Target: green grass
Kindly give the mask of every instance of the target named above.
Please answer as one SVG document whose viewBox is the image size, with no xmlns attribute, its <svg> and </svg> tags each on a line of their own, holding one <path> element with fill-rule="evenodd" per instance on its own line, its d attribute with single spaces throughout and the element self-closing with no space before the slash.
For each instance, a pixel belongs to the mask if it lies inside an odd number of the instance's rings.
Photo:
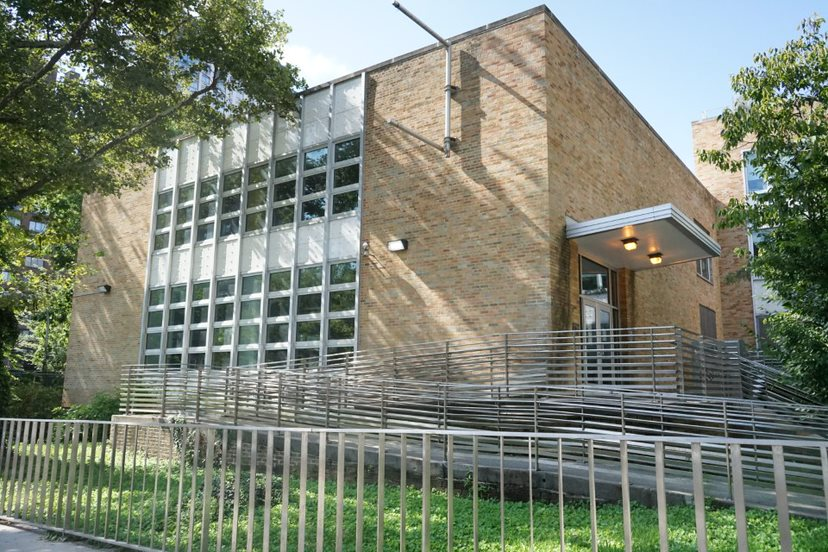
<svg viewBox="0 0 828 552">
<path fill-rule="evenodd" d="M 86 454 L 83 485 L 75 485 L 67 528 L 92 533 L 97 521 L 97 535 L 146 546 L 175 548 L 177 534 L 185 550 L 189 539 L 190 509 L 193 505 L 193 548 L 198 549 L 203 529 L 201 525 L 204 481 L 204 468 L 195 469 L 195 503 L 191 504 L 193 468 L 190 462 L 185 464 L 181 501 L 181 520 L 177 519 L 180 464 L 148 460 L 145 469 L 143 456 L 128 457 L 123 472 L 120 468 L 121 456 L 117 456 L 109 490 L 110 456 L 102 466 Z M 707 525 L 710 551 L 736 550 L 734 510 L 707 505 Z M 505 544 L 508 551 L 529 551 L 529 505 L 524 502 L 505 502 Z M 559 550 L 558 504 L 534 502 L 534 550 Z M 696 551 L 694 507 L 673 505 L 668 512 L 671 551 Z M 590 550 L 589 508 L 585 502 L 569 501 L 565 505 L 567 551 Z M 779 550 L 776 513 L 751 509 L 747 514 L 751 551 Z M 795 551 L 828 550 L 828 526 L 822 521 L 791 518 Z M 623 523 L 620 505 L 600 505 L 598 511 L 600 550 L 623 550 Z M 658 550 L 657 511 L 634 504 L 632 512 L 634 550 Z M 480 551 L 500 550 L 500 504 L 497 500 L 481 499 L 479 511 Z M 400 516 L 400 487 L 391 485 L 385 487 L 384 550 L 399 550 Z M 472 499 L 468 496 L 454 497 L 454 550 L 472 550 Z M 421 543 L 421 492 L 416 488 L 406 488 L 406 549 L 419 551 Z M 431 550 L 446 550 L 447 494 L 436 490 L 431 494 Z M 42 503 L 47 511 L 50 492 L 55 491 L 51 519 L 37 519 L 35 507 L 16 513 L 18 517 L 60 527 L 66 515 L 67 475 L 62 486 L 46 489 Z M 377 512 L 376 506 L 378 487 L 369 484 L 364 487 L 364 550 L 376 550 Z M 351 483 L 344 484 L 344 550 L 353 550 L 356 538 L 357 487 Z M 310 470 L 307 486 L 306 549 L 315 549 L 317 498 L 316 470 Z M 325 492 L 325 550 L 335 549 L 336 480 L 328 477 Z M 249 474 L 246 466 L 240 473 L 238 548 L 246 547 L 249 506 Z M 299 521 L 299 485 L 297 469 L 290 478 L 288 547 L 296 550 Z M 265 475 L 257 474 L 254 504 L 253 550 L 262 550 Z M 278 548 L 280 536 L 282 473 L 272 475 L 271 549 Z M 216 550 L 219 480 L 215 474 L 209 504 L 209 550 Z M 233 495 L 226 496 L 222 535 L 223 549 L 230 550 L 233 526 Z M 4 513 L 16 508 L 17 500 L 6 480 L 0 479 L 6 494 Z M 55 464 L 61 474 L 66 467 L 54 450 L 49 472 Z M 169 518 L 164 532 L 164 518 L 169 468 Z M 229 469 L 224 491 L 232 494 L 234 473 Z M 91 489 L 90 517 L 86 519 L 86 497 Z M 153 497 L 157 472 L 159 489 Z M 98 491 L 101 497 L 101 509 L 97 508 Z M 61 505 L 56 504 L 61 493 L 64 499 Z M 78 524 L 73 523 L 78 510 Z M 128 491 L 133 480 L 134 491 Z M 77 502 L 80 488 L 80 508 Z"/>
</svg>

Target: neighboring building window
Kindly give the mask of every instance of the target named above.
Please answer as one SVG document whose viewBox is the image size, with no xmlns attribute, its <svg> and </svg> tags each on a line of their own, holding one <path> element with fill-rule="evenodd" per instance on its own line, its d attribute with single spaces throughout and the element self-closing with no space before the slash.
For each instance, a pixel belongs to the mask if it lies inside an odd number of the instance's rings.
<svg viewBox="0 0 828 552">
<path fill-rule="evenodd" d="M 268 184 L 269 172 L 269 164 L 263 164 L 249 168 L 248 173 L 248 181 L 246 194 L 245 217 L 245 232 L 251 232 L 263 230 L 267 227 L 266 217 L 267 217 Z"/>
<path fill-rule="evenodd" d="M 717 338 L 716 312 L 703 305 L 699 305 L 700 317 L 700 327 L 702 336 L 713 338 Z"/>
<path fill-rule="evenodd" d="M 334 145 L 334 159 L 332 209 L 332 215 L 353 212 L 359 207 L 360 157 L 360 138 L 353 138 Z"/>
<path fill-rule="evenodd" d="M 9 215 L 6 218 L 10 225 L 16 227 L 20 227 L 21 223 L 21 219 L 15 216 Z"/>
<path fill-rule="evenodd" d="M 700 277 L 709 282 L 712 283 L 713 279 L 712 258 L 708 257 L 709 258 L 699 259 L 696 261 L 697 273 Z"/>
<path fill-rule="evenodd" d="M 46 223 L 32 220 L 28 224 L 28 228 L 30 232 L 37 233 L 43 233 L 46 229 Z"/>
<path fill-rule="evenodd" d="M 27 256 L 24 260 L 24 266 L 32 268 L 45 268 L 46 262 L 45 260 L 40 258 Z"/>
<path fill-rule="evenodd" d="M 768 184 L 763 180 L 752 163 L 755 156 L 752 152 L 747 152 L 744 157 L 745 161 L 745 171 L 746 191 L 748 195 L 754 193 L 762 193 L 768 190 Z"/>
<path fill-rule="evenodd" d="M 222 237 L 238 234 L 240 227 L 241 193 L 242 171 L 236 171 L 224 175 L 222 188 L 221 209 L 221 219 L 219 229 L 219 236 Z"/>
</svg>

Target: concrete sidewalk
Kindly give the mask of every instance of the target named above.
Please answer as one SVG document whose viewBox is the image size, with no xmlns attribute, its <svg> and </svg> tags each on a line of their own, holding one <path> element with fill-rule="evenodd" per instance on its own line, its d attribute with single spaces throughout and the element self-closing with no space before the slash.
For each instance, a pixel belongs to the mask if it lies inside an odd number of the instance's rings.
<svg viewBox="0 0 828 552">
<path fill-rule="evenodd" d="M 0 523 L 0 550 L 5 552 L 101 552 L 107 548 L 93 547 L 75 542 L 64 542 L 47 540 L 42 532 L 29 530 L 16 526 Z"/>
</svg>

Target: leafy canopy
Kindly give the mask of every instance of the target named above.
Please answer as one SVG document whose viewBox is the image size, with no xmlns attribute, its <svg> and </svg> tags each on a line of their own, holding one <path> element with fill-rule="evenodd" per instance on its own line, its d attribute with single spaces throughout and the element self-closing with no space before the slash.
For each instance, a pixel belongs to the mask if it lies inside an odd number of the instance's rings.
<svg viewBox="0 0 828 552">
<path fill-rule="evenodd" d="M 289 27 L 280 19 L 283 14 L 266 11 L 259 0 L 142 0 L 134 2 L 115 0 L 0 0 L 0 172 L 0 212 L 41 199 L 55 193 L 116 193 L 120 188 L 141 186 L 154 167 L 166 161 L 157 157 L 158 150 L 173 146 L 177 137 L 188 132 L 200 135 L 221 134 L 233 123 L 243 120 L 250 114 L 273 111 L 290 118 L 295 106 L 294 92 L 301 85 L 296 68 L 280 62 Z"/>
<path fill-rule="evenodd" d="M 730 171 L 742 170 L 744 160 L 732 154 L 747 145 L 754 155 L 751 163 L 769 186 L 767 192 L 751 195 L 744 200 L 733 200 L 720 212 L 720 226 L 733 228 L 745 226 L 754 231 L 762 231 L 766 237 L 759 254 L 749 258 L 750 271 L 762 278 L 789 312 L 770 317 L 769 328 L 774 345 L 803 383 L 814 391 L 828 398 L 828 229 L 828 42 L 823 19 L 815 16 L 801 23 L 799 37 L 784 46 L 755 56 L 753 66 L 742 69 L 731 81 L 738 101 L 721 115 L 723 146 L 720 150 L 699 151 L 699 159 Z"/>
</svg>

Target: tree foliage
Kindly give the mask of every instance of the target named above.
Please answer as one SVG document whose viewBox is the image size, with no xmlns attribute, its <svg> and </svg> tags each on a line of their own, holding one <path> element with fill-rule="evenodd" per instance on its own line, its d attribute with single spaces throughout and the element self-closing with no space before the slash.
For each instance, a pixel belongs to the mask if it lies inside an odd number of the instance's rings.
<svg viewBox="0 0 828 552">
<path fill-rule="evenodd" d="M 289 117 L 295 108 L 294 92 L 300 84 L 295 68 L 280 61 L 289 27 L 281 20 L 281 14 L 266 11 L 259 0 L 143 0 L 134 3 L 117 0 L 7 0 L 0 3 L 0 169 L 0 213 L 28 199 L 68 191 L 113 193 L 122 188 L 142 185 L 152 168 L 167 160 L 157 158 L 157 150 L 171 147 L 181 134 L 222 134 L 228 126 L 254 113 L 273 111 Z"/>
<path fill-rule="evenodd" d="M 731 154 L 746 145 L 752 150 L 752 165 L 769 185 L 767 192 L 749 195 L 745 200 L 732 200 L 720 214 L 720 227 L 745 227 L 763 232 L 766 237 L 759 254 L 749 258 L 749 269 L 763 280 L 789 312 L 771 317 L 768 322 L 773 345 L 805 385 L 828 399 L 828 218 L 828 42 L 823 19 L 815 16 L 802 22 L 800 36 L 783 47 L 755 55 L 753 66 L 742 69 L 731 80 L 738 101 L 721 115 L 723 148 L 699 152 L 700 159 L 730 171 L 742 170 L 745 161 Z"/>
</svg>

